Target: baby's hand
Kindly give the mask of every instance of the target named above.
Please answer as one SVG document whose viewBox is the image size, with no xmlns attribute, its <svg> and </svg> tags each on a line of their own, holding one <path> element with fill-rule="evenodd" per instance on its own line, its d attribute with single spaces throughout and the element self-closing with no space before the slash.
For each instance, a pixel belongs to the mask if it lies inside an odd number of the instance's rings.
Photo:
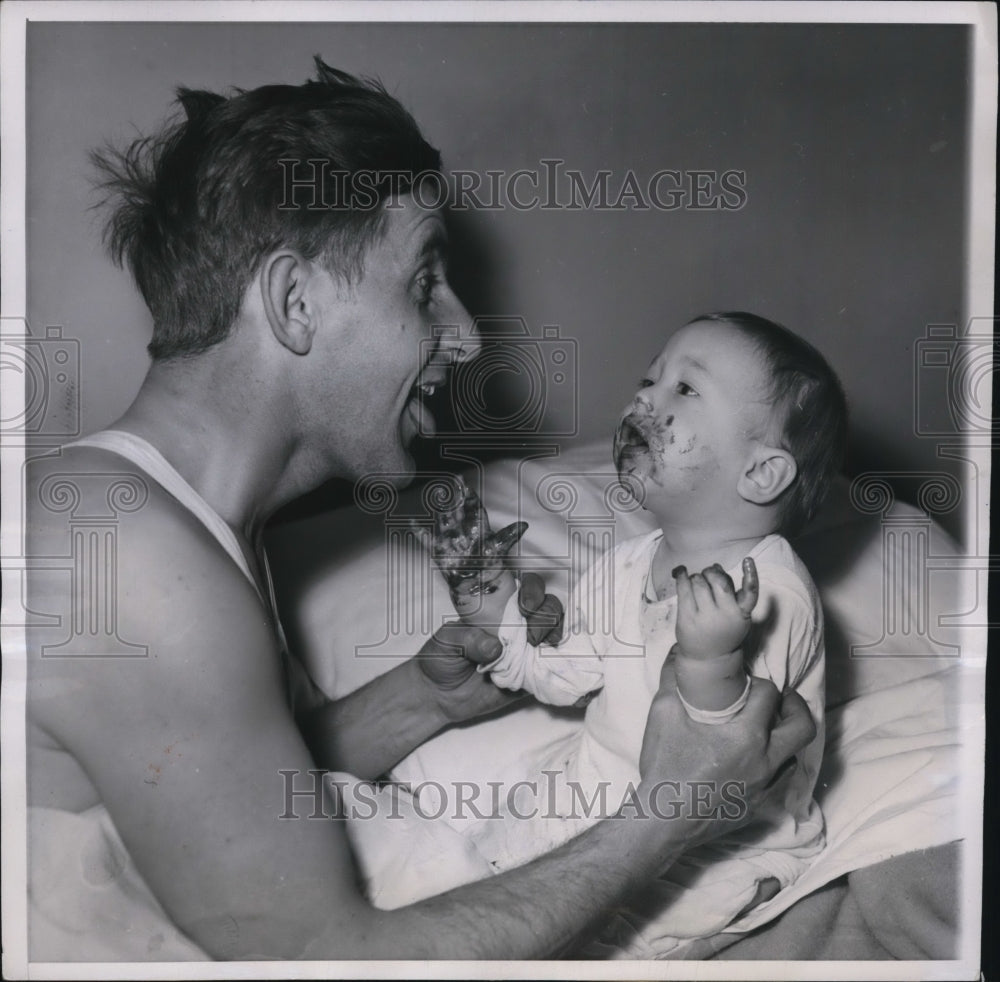
<svg viewBox="0 0 1000 982">
<path fill-rule="evenodd" d="M 446 581 L 457 611 L 466 622 L 480 624 L 485 627 L 496 627 L 506 603 L 516 587 L 512 574 L 504 566 L 506 556 L 527 530 L 527 522 L 515 522 L 496 532 L 492 530 L 487 513 L 475 491 L 466 485 L 462 477 L 456 477 L 447 500 L 435 511 L 433 529 L 418 528 L 419 533 Z"/>
<path fill-rule="evenodd" d="M 441 507 L 435 510 L 433 530 L 420 529 L 421 535 L 452 591 L 468 592 L 473 586 L 485 582 L 502 570 L 506 556 L 529 527 L 526 522 L 515 522 L 496 532 L 492 530 L 487 513 L 475 491 L 467 485 L 460 476 L 456 476 L 447 498 Z"/>
<path fill-rule="evenodd" d="M 740 648 L 749 631 L 751 613 L 758 601 L 758 578 L 754 560 L 748 557 L 742 561 L 743 581 L 738 594 L 730 577 L 717 563 L 690 577 L 685 567 L 679 566 L 672 572 L 676 580 L 678 599 L 677 628 L 677 643 L 682 653 L 694 658 L 707 658 L 732 652 Z"/>
</svg>

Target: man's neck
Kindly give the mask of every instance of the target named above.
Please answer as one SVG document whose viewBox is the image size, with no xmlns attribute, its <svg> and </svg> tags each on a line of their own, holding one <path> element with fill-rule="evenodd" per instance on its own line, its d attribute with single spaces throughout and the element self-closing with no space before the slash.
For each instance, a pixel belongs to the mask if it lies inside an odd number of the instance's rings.
<svg viewBox="0 0 1000 982">
<path fill-rule="evenodd" d="M 270 514 L 283 504 L 309 489 L 307 480 L 296 475 L 296 441 L 287 417 L 279 420 L 265 395 L 254 391 L 252 379 L 236 374 L 208 353 L 184 362 L 154 362 L 133 404 L 112 428 L 127 430 L 149 441 L 236 532 L 254 542 Z M 234 377 L 241 379 L 238 391 L 231 382 Z"/>
</svg>

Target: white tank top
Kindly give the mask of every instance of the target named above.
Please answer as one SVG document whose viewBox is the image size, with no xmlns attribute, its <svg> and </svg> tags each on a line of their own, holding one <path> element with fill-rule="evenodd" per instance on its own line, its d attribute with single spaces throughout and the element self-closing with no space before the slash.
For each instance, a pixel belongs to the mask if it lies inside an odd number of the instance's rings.
<svg viewBox="0 0 1000 982">
<path fill-rule="evenodd" d="M 209 960 L 209 956 L 175 927 L 137 870 L 104 804 L 98 804 L 80 814 L 41 806 L 28 807 L 29 861 L 28 865 L 29 949 L 31 961 L 148 961 Z M 268 595 L 263 597 L 234 531 L 147 440 L 125 431 L 107 429 L 62 447 L 91 447 L 112 452 L 130 461 L 169 493 L 199 520 L 253 585 L 262 603 L 272 611 L 291 702 L 305 673 L 296 659 L 290 658 L 278 617 L 270 570 L 262 550 L 260 560 Z"/>
</svg>

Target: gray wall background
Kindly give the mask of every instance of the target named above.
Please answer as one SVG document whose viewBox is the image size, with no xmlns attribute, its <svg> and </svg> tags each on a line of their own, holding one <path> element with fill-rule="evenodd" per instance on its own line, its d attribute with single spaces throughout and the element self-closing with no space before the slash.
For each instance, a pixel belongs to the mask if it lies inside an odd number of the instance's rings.
<svg viewBox="0 0 1000 982">
<path fill-rule="evenodd" d="M 456 285 L 473 313 L 522 315 L 534 333 L 552 323 L 579 345 L 579 438 L 606 437 L 638 378 L 671 329 L 703 310 L 748 309 L 784 322 L 822 349 L 843 379 L 853 411 L 850 469 L 942 470 L 934 442 L 914 436 L 914 344 L 929 323 L 964 323 L 963 299 L 967 128 L 967 33 L 961 26 L 803 25 L 33 24 L 28 31 L 28 315 L 35 332 L 54 324 L 82 342 L 81 384 L 84 432 L 106 426 L 128 405 L 144 374 L 150 318 L 129 279 L 103 256 L 86 154 L 103 140 L 126 141 L 164 120 L 177 84 L 214 89 L 305 80 L 314 52 L 347 71 L 377 76 L 408 106 L 451 168 L 476 171 L 538 168 L 541 158 L 558 158 L 589 175 L 610 168 L 615 189 L 629 169 L 647 177 L 660 168 L 746 171 L 747 204 L 738 211 L 498 211 L 465 213 L 456 227 Z M 945 400 L 944 388 L 923 398 Z"/>
</svg>

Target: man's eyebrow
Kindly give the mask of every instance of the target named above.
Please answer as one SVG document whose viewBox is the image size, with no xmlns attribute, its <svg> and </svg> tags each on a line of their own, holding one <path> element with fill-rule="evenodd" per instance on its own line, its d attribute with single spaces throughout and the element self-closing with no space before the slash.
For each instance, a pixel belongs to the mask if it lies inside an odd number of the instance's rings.
<svg viewBox="0 0 1000 982">
<path fill-rule="evenodd" d="M 434 256 L 443 258 L 447 256 L 448 250 L 448 240 L 447 233 L 442 227 L 438 226 L 429 234 L 424 239 L 417 254 L 417 258 L 422 260 L 430 256 Z"/>
</svg>

